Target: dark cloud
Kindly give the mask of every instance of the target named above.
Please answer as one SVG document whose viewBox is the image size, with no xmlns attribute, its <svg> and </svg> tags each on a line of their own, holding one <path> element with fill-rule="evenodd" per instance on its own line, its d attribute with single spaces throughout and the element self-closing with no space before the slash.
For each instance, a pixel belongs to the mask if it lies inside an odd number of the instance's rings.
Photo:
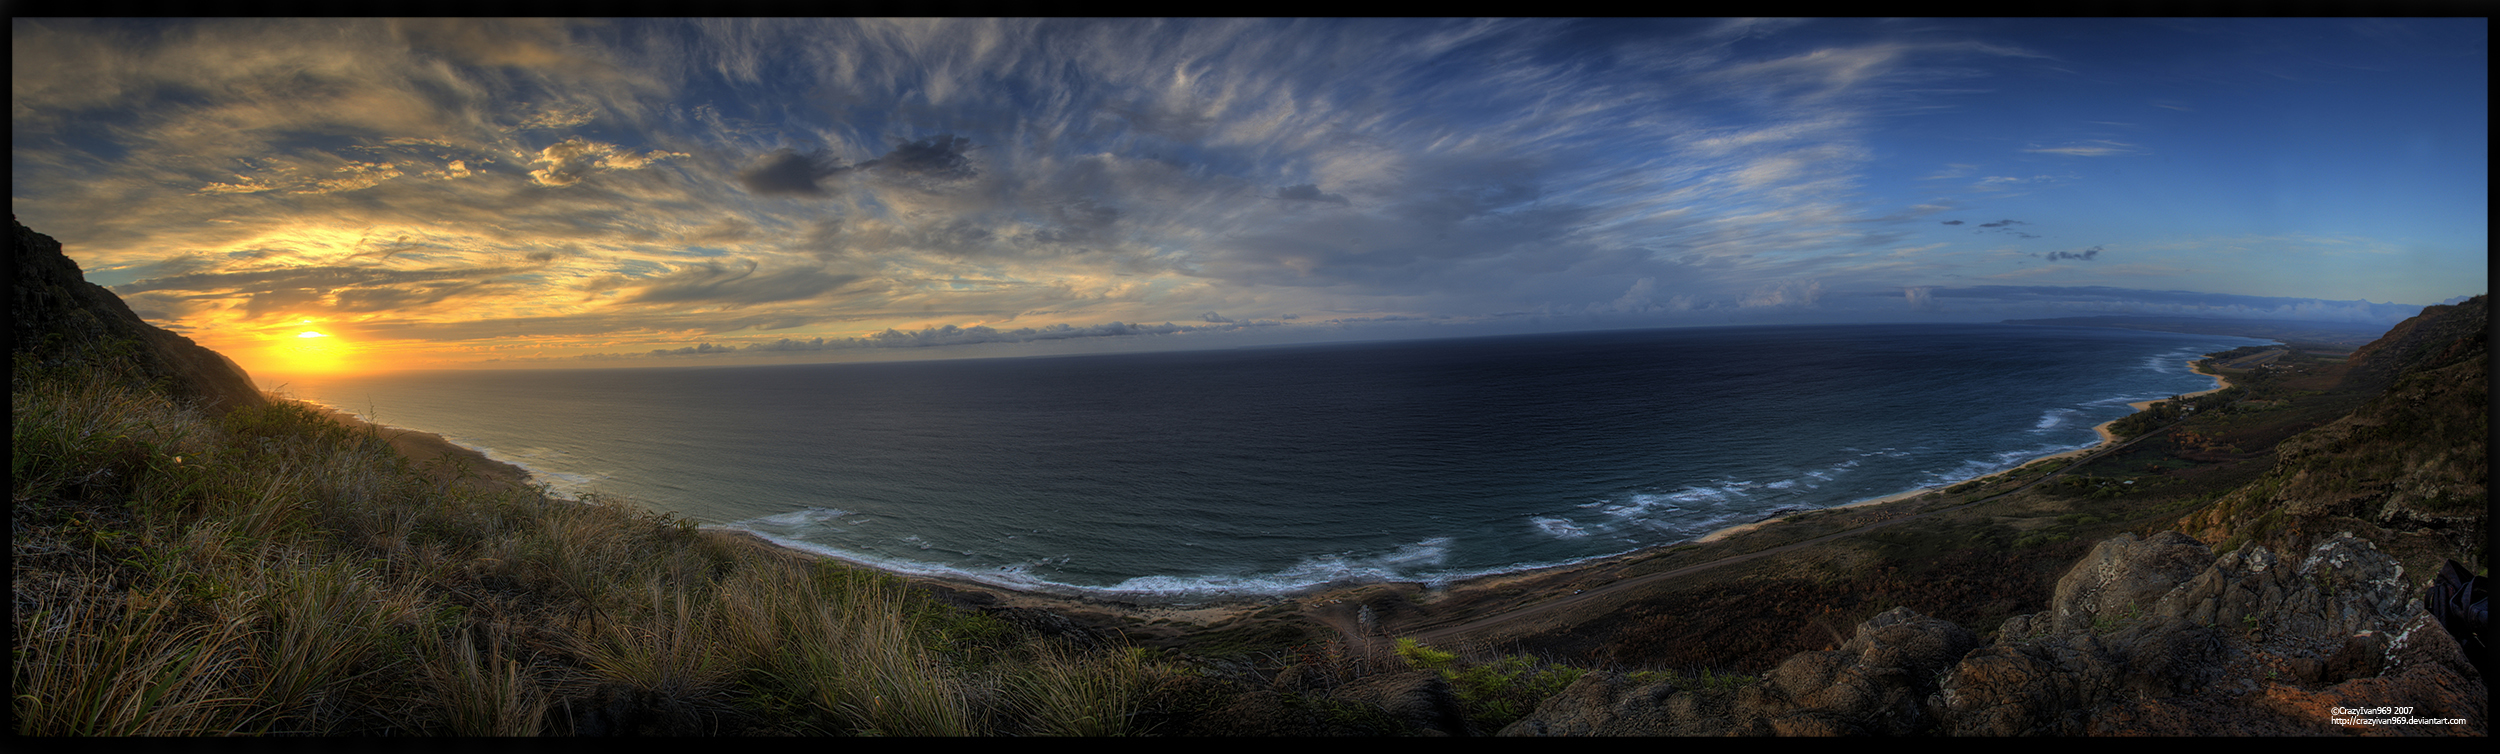
<svg viewBox="0 0 2500 754">
<path fill-rule="evenodd" d="M 157 291 L 194 292 L 193 298 L 241 296 L 247 298 L 245 313 L 254 319 L 306 309 L 365 312 L 432 304 L 487 292 L 490 279 L 523 270 L 508 267 L 419 270 L 388 270 L 327 266 L 223 273 L 198 273 L 155 278 L 113 287 L 114 292 L 125 297 Z"/>
<path fill-rule="evenodd" d="M 1062 224 L 1074 227 L 1091 228 L 1099 228 L 1107 226 L 1118 220 L 1122 213 L 1116 208 L 1100 205 L 1091 200 L 1081 200 L 1060 205 L 1053 210 L 1054 218 Z"/>
<path fill-rule="evenodd" d="M 463 285 L 429 285 L 404 288 L 374 287 L 338 291 L 334 296 L 335 310 L 349 312 L 376 312 L 431 305 L 478 292 L 479 284 Z"/>
<path fill-rule="evenodd" d="M 830 193 L 822 183 L 825 179 L 856 170 L 871 170 L 898 178 L 948 182 L 972 178 L 978 173 L 966 153 L 973 148 L 969 139 L 947 133 L 929 139 L 903 142 L 884 156 L 853 165 L 843 165 L 840 159 L 822 150 L 809 155 L 785 148 L 766 155 L 738 175 L 739 183 L 752 193 L 769 195 L 824 196 Z"/>
<path fill-rule="evenodd" d="M 784 339 L 738 347 L 708 343 L 673 349 L 655 349 L 643 354 L 602 353 L 575 357 L 592 361 L 653 356 L 714 355 L 736 353 L 791 353 L 883 348 L 922 348 L 987 343 L 1023 343 L 1105 337 L 1167 335 L 1279 325 L 1272 321 L 1239 321 L 1219 318 L 1206 325 L 1151 324 L 1114 322 L 1082 327 L 1063 324 L 1002 330 L 983 325 L 967 327 L 948 325 L 907 332 L 890 328 L 866 337 L 829 339 L 820 337 L 808 340 Z"/>
<path fill-rule="evenodd" d="M 1947 225 L 1960 225 L 1965 224 L 1964 221 L 1958 220 L 1952 220 L 1948 221 L 1943 221 L 1942 224 Z"/>
<path fill-rule="evenodd" d="M 798 195 L 821 196 L 827 193 L 818 181 L 854 169 L 840 164 L 839 160 L 825 153 L 801 154 L 791 149 L 783 149 L 766 156 L 756 164 L 738 175 L 740 183 L 754 193 L 770 195 Z"/>
<path fill-rule="evenodd" d="M 1035 240 L 1045 243 L 1082 243 L 1099 242 L 1110 237 L 1109 231 L 1122 215 L 1118 208 L 1100 205 L 1089 198 L 1053 205 L 1050 211 L 1055 227 L 1036 234 Z"/>
<path fill-rule="evenodd" d="M 1303 184 L 1280 188 L 1274 198 L 1293 201 L 1306 201 L 1341 204 L 1351 204 L 1343 195 L 1322 193 L 1315 184 Z"/>
<path fill-rule="evenodd" d="M 873 169 L 887 173 L 941 180 L 960 180 L 975 176 L 978 172 L 966 154 L 973 148 L 968 138 L 942 133 L 934 138 L 900 144 L 885 156 L 858 164 L 859 169 Z"/>
<path fill-rule="evenodd" d="M 697 346 L 674 349 L 653 349 L 647 353 L 652 356 L 696 355 L 730 353 L 737 351 L 736 347 L 718 346 L 711 343 L 704 343 Z"/>
<path fill-rule="evenodd" d="M 862 276 L 847 274 L 829 274 L 820 269 L 800 268 L 757 275 L 758 265 L 750 260 L 739 269 L 732 269 L 716 263 L 706 263 L 678 271 L 641 287 L 639 291 L 625 298 L 624 303 L 714 303 L 732 306 L 807 299 L 830 292 L 857 281 Z"/>
<path fill-rule="evenodd" d="M 958 181 L 976 176 L 979 172 L 967 155 L 973 147 L 968 138 L 941 134 L 933 138 L 901 143 L 884 156 L 849 166 L 827 153 L 802 154 L 792 149 L 777 150 L 739 174 L 738 179 L 747 189 L 758 194 L 822 196 L 828 193 L 820 181 L 853 170 L 872 170 L 892 176 L 939 181 Z"/>
<path fill-rule="evenodd" d="M 2026 239 L 2039 238 L 2037 235 L 2015 230 L 2010 227 L 2016 225 L 2029 225 L 2027 222 L 2007 219 L 1994 222 L 1981 224 L 1977 227 L 2011 235 Z M 1959 224 L 1958 220 L 1947 224 Z M 1975 230 L 1974 233 L 1986 232 Z"/>
<path fill-rule="evenodd" d="M 2072 260 L 2081 261 L 2092 261 L 2102 250 L 2102 246 L 2095 246 L 2080 252 L 2060 251 L 2055 251 L 2039 256 L 2050 261 Z"/>
</svg>

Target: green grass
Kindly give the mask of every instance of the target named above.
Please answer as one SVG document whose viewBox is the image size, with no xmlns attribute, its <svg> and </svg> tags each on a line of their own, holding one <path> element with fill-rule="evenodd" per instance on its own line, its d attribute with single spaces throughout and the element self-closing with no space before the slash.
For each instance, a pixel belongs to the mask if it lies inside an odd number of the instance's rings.
<svg viewBox="0 0 2500 754">
<path fill-rule="evenodd" d="M 1081 652 L 1023 633 L 985 615 L 948 608 L 891 576 L 825 563 L 811 564 L 615 500 L 570 501 L 459 483 L 460 468 L 416 468 L 373 433 L 358 433 L 291 402 L 208 415 L 140 383 L 62 369 L 26 369 L 12 375 L 12 710 L 19 735 L 526 735 L 598 732 L 699 734 L 790 733 L 914 735 L 1138 733 L 1138 706 L 1171 669 L 1118 648 Z"/>
<path fill-rule="evenodd" d="M 1528 715 L 1542 702 L 1567 687 L 1584 675 L 1586 670 L 1554 664 L 1524 655 L 1505 655 L 1482 662 L 1463 662 L 1456 653 L 1434 649 L 1403 637 L 1396 642 L 1396 651 L 1411 667 L 1437 672 L 1450 682 L 1464 712 L 1478 731 L 1494 732 Z"/>
</svg>

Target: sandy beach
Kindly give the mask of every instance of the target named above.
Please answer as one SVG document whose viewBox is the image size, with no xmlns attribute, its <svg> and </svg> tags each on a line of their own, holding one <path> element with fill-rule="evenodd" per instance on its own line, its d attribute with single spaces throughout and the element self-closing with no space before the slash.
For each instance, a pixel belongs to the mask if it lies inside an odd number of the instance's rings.
<svg viewBox="0 0 2500 754">
<path fill-rule="evenodd" d="M 1162 620 L 1205 625 L 1280 603 L 1284 598 L 1188 605 L 1147 605 L 1077 598 L 1015 590 L 959 579 L 896 574 L 957 604 L 977 607 L 1040 610 L 1063 616 L 1079 624 L 1104 629 Z M 299 400 L 299 404 L 359 433 L 372 432 L 444 484 L 466 484 L 485 491 L 536 491 L 535 481 L 527 469 L 491 459 L 479 451 L 455 443 L 437 434 L 369 422 L 354 415 Z M 836 560 L 867 569 L 875 566 L 848 561 L 805 550 L 783 546 L 746 530 L 705 526 L 708 531 L 780 556 L 808 560 Z"/>
<path fill-rule="evenodd" d="M 1176 604 L 1143 604 L 1023 591 L 956 578 L 895 574 L 957 605 L 989 610 L 1042 611 L 1104 634 L 1130 632 L 1153 622 L 1172 627 L 1213 625 L 1290 602 L 1315 611 L 1351 593 L 1379 586 L 1368 585 L 1303 594 Z M 449 457 L 472 471 L 466 483 L 527 490 L 535 488 L 527 470 L 497 461 L 434 434 L 374 424 L 338 411 L 312 405 L 314 409 L 360 431 L 372 429 L 422 467 Z M 1574 564 L 1484 576 L 1444 585 L 1447 590 L 1488 590 L 1527 580 L 1541 580 L 1610 568 L 1649 549 Z M 783 556 L 809 560 L 834 560 L 865 568 L 875 567 L 783 545 L 742 529 L 706 526 L 707 531 Z M 2094 427 L 2103 440 L 2097 445 L 2032 458 L 1991 478 L 2043 460 L 2086 455 L 2117 442 L 2108 428 L 2114 421 Z M 1795 511 L 1715 531 L 1693 542 L 1710 543 L 1777 524 Z M 1908 501 L 1940 490 L 1932 486 L 1855 502 L 1825 510 L 1862 508 Z M 2222 375 L 2195 369 L 2216 379 L 2216 387 L 2180 397 L 2205 395 L 2231 386 Z M 2139 412 L 2158 401 L 2146 401 L 2129 404 Z"/>
<path fill-rule="evenodd" d="M 949 592 L 960 602 L 1045 610 L 1101 627 L 1116 627 L 1126 620 L 1131 625 L 1160 619 L 1207 626 L 1290 601 L 1316 611 L 1342 597 L 1367 588 L 1360 586 L 1254 600 L 1224 601 L 1184 605 L 1144 605 L 1019 591 L 965 580 L 906 576 L 913 581 Z M 1602 571 L 1657 548 L 1647 549 L 1573 564 L 1482 576 L 1444 585 L 1444 590 L 1488 591 L 1519 583 L 1571 577 L 1575 573 Z M 2116 420 L 2094 427 L 2102 441 L 2096 445 L 2035 457 L 2004 471 L 1956 483 L 1981 482 L 2045 460 L 2083 456 L 2109 447 L 2119 441 L 2108 429 Z M 1775 525 L 1797 513 L 1792 511 L 1711 532 L 1691 543 L 1710 543 Z M 1856 509 L 1909 501 L 1952 485 L 1942 485 L 1905 491 L 1821 510 Z M 2179 396 L 2185 398 L 2209 394 L 2231 387 L 2226 377 L 2200 369 L 2195 361 L 2188 362 L 2193 371 L 2215 378 L 2216 387 Z M 2138 412 L 2164 399 L 2128 404 Z M 728 530 L 771 546 L 769 541 L 745 532 Z M 816 559 L 827 556 L 786 548 L 779 548 Z"/>
<path fill-rule="evenodd" d="M 1983 481 L 1991 477 L 2013 472 L 2031 464 L 2047 460 L 2076 457 L 2092 454 L 2119 442 L 2119 438 L 2110 429 L 2119 419 L 2115 419 L 2094 426 L 2101 441 L 2095 445 L 2045 455 L 2023 461 L 2006 470 L 1966 481 Z M 1830 509 L 1844 509 L 1879 505 L 1911 499 L 1952 485 L 1920 488 L 1834 507 Z M 1760 521 L 1730 527 L 1715 531 L 1696 540 L 1703 543 L 1714 542 L 1735 535 L 1760 529 L 1790 515 L 1785 513 L 1768 517 Z M 2216 386 L 2206 390 L 2185 394 L 2178 398 L 2191 398 L 2217 392 L 2231 386 L 2225 376 L 2203 370 L 2197 360 L 2189 360 L 2191 371 L 2215 378 Z M 2171 399 L 2157 399 L 2127 404 L 2140 413 L 2153 405 Z"/>
</svg>

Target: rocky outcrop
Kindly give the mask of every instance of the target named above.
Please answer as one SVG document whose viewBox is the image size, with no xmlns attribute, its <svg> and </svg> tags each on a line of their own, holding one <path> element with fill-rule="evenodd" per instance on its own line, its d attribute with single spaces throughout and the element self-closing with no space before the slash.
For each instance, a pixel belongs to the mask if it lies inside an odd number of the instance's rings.
<svg viewBox="0 0 2500 754">
<path fill-rule="evenodd" d="M 85 362 L 105 374 L 118 374 L 145 383 L 160 384 L 177 397 L 197 400 L 213 411 L 263 404 L 266 400 L 242 369 L 229 359 L 184 337 L 146 323 L 112 292 L 86 281 L 78 265 L 66 256 L 59 241 L 18 224 L 13 215 L 12 256 L 14 275 L 12 282 L 13 354 L 28 357 L 35 366 Z"/>
<path fill-rule="evenodd" d="M 1841 649 L 1794 655 L 1749 687 L 1734 690 L 1678 688 L 1672 681 L 1633 687 L 1620 675 L 1592 673 L 1501 732 L 1511 736 L 1738 735 L 2486 735 L 2487 690 L 2456 642 L 2429 616 L 2400 564 L 2365 540 L 2342 533 L 2288 557 L 2256 544 L 2216 557 L 2204 544 L 2173 531 L 2147 538 L 2124 535 L 2103 542 L 2059 581 L 2049 611 L 2010 618 L 1986 644 L 1959 626 L 1898 608 L 1868 620 Z M 2338 723 L 2336 709 L 2408 708 L 2410 718 L 2457 722 L 2374 725 Z"/>
<path fill-rule="evenodd" d="M 2291 560 L 2255 544 L 2217 558 L 2190 537 L 2167 531 L 2148 540 L 2126 535 L 2104 542 L 2061 581 L 2050 611 L 2008 620 L 1995 643 L 1962 659 L 1931 703 L 1942 733 L 1956 735 L 2211 735 L 2483 733 L 2486 698 L 2478 676 L 2452 639 L 2424 611 L 2401 566 L 2366 541 L 2344 534 L 2329 538 Z M 2463 718 L 2461 725 L 2338 726 L 2331 711 L 2336 708 L 2412 707 L 2416 718 Z M 2184 574 L 2181 565 L 2193 560 L 2204 564 Z"/>
<path fill-rule="evenodd" d="M 1979 643 L 1963 627 L 1897 607 L 1858 626 L 1852 639 L 1836 650 L 1808 652 L 1793 656 L 1765 675 L 1761 684 L 1742 689 L 1738 696 L 1738 707 L 1762 715 L 1772 730 L 1780 735 L 1907 735 L 1930 727 L 1923 702 L 1937 690 L 1937 676 Z"/>
<path fill-rule="evenodd" d="M 1759 683 L 1734 689 L 1702 687 L 1681 679 L 1634 686 L 1617 674 L 1591 673 L 1545 702 L 1535 712 L 1500 731 L 1504 736 L 1910 735 L 1934 727 L 1925 700 L 1936 691 L 1939 675 L 1979 643 L 1965 628 L 1899 607 L 1859 625 L 1853 637 L 1837 649 L 1796 654 L 1763 676 Z"/>
<path fill-rule="evenodd" d="M 2429 307 L 2353 355 L 2347 384 L 2381 392 L 2345 416 L 2286 439 L 2276 446 L 2276 466 L 2261 478 L 2180 519 L 2177 528 L 2226 550 L 2248 541 L 2283 549 L 2344 530 L 2373 541 L 2420 575 L 2434 570 L 2443 559 L 2483 562 L 2488 544 L 2489 331 L 2487 298 L 2477 297 L 2458 305 Z"/>
</svg>

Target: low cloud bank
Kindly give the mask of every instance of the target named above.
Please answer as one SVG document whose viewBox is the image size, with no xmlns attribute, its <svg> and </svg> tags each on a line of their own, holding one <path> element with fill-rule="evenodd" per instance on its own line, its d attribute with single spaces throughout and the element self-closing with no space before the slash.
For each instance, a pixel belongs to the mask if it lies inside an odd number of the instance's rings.
<svg viewBox="0 0 2500 754">
<path fill-rule="evenodd" d="M 979 325 L 968 327 L 948 325 L 907 332 L 891 328 L 865 337 L 803 340 L 782 339 L 767 343 L 754 343 L 743 346 L 726 346 L 709 343 L 673 349 L 655 349 L 641 353 L 598 353 L 575 357 L 584 360 L 608 360 L 688 356 L 823 352 L 868 349 L 921 348 L 989 343 L 1024 343 L 1106 337 L 1166 335 L 1281 325 L 1275 321 L 1236 321 L 1209 312 L 1209 324 L 1199 325 L 1125 323 L 1117 321 L 1083 327 L 1061 324 L 1005 330 Z"/>
<path fill-rule="evenodd" d="M 2040 311 L 2062 311 L 2074 315 L 2163 315 L 2220 318 L 2270 319 L 2391 325 L 2422 312 L 2423 304 L 2375 303 L 2364 300 L 2337 301 L 2303 298 L 2254 296 L 2183 291 L 2156 291 L 2107 287 L 1978 286 L 1959 288 L 1932 288 L 1924 297 L 1913 293 L 1913 298 L 1933 302 L 1939 298 L 1963 299 L 1972 304 L 2028 305 L 2041 307 Z"/>
</svg>

